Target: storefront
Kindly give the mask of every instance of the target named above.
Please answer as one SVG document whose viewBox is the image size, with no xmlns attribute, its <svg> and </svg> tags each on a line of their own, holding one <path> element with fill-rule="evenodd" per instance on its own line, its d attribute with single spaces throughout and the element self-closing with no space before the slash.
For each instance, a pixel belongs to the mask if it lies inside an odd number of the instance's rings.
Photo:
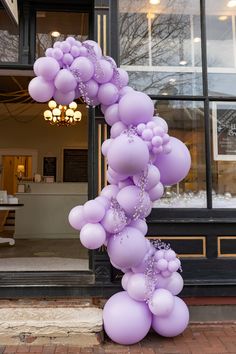
<svg viewBox="0 0 236 354">
<path fill-rule="evenodd" d="M 235 268 L 236 262 L 236 200 L 235 177 L 236 145 L 235 141 L 236 127 L 236 94 L 234 82 L 236 75 L 236 2 L 221 0 L 216 3 L 212 0 L 136 0 L 131 2 L 119 1 L 96 1 L 92 3 L 86 1 L 54 2 L 19 1 L 20 24 L 18 29 L 12 25 L 4 9 L 0 9 L 0 43 L 1 107 L 13 115 L 14 111 L 10 104 L 22 104 L 34 106 L 28 116 L 37 116 L 47 108 L 37 104 L 37 112 L 33 102 L 28 100 L 26 90 L 23 103 L 18 91 L 27 89 L 27 84 L 33 74 L 32 65 L 36 57 L 41 56 L 53 40 L 52 32 L 58 30 L 59 36 L 76 35 L 82 40 L 86 38 L 95 38 L 102 47 L 104 55 L 112 55 L 129 74 L 131 86 L 150 95 L 154 102 L 157 114 L 166 119 L 169 126 L 170 134 L 180 138 L 189 148 L 192 158 L 192 165 L 189 175 L 180 184 L 166 188 L 164 197 L 155 204 L 149 219 L 148 237 L 161 239 L 172 245 L 182 259 L 185 284 L 183 296 L 234 296 L 236 280 Z M 88 270 L 75 270 L 0 271 L 1 296 L 38 295 L 91 295 L 108 296 L 119 288 L 121 275 L 110 265 L 106 250 L 90 252 Z M 101 154 L 100 144 L 110 134 L 100 111 L 81 105 L 80 109 L 86 118 L 87 139 L 79 135 L 82 129 L 76 129 L 72 144 L 70 135 L 56 150 L 61 151 L 63 147 L 84 149 L 88 151 L 88 198 L 95 197 L 106 183 L 105 172 L 105 162 Z M 21 148 L 38 150 L 38 168 L 41 175 L 44 158 L 57 156 L 56 180 L 63 182 L 63 157 L 52 150 L 57 141 L 66 139 L 64 133 L 60 137 L 55 129 L 51 136 L 44 135 L 46 144 L 51 141 L 45 151 L 40 150 L 40 141 L 35 145 L 24 133 L 20 133 Z M 4 141 L 3 137 L 11 133 L 16 140 L 17 134 L 6 130 L 6 114 L 2 116 L 0 131 L 0 151 L 7 148 L 19 149 L 20 145 Z M 30 118 L 17 108 L 29 138 L 31 133 L 28 129 Z"/>
</svg>

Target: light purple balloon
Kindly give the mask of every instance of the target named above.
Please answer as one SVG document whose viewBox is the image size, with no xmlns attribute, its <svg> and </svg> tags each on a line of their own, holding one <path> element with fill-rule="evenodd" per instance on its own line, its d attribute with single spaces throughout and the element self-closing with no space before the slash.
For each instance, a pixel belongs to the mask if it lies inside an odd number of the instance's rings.
<svg viewBox="0 0 236 354">
<path fill-rule="evenodd" d="M 128 225 L 135 228 L 136 228 L 140 231 L 141 231 L 143 235 L 147 235 L 146 234 L 148 230 L 148 227 L 146 222 L 145 221 L 141 219 L 136 219 L 138 220 L 132 220 L 130 224 Z"/>
<path fill-rule="evenodd" d="M 78 74 L 80 78 L 83 82 L 86 82 L 92 78 L 94 73 L 94 66 L 93 64 L 88 58 L 84 57 L 79 57 L 75 59 L 70 67 L 70 69 L 74 72 L 78 73 Z M 80 49 L 80 53 L 82 50 L 82 46 Z"/>
<path fill-rule="evenodd" d="M 71 209 L 70 213 L 69 214 L 68 219 L 70 224 L 74 229 L 79 230 L 87 223 L 87 219 L 86 221 L 83 210 L 83 208 L 82 204 Z"/>
<path fill-rule="evenodd" d="M 147 304 L 143 302 L 136 301 L 130 298 L 126 291 L 125 291 L 114 294 L 106 303 L 103 312 L 103 316 L 104 328 L 108 336 L 115 342 L 119 344 L 126 345 L 130 345 L 138 342 L 142 340 L 146 335 L 149 331 L 151 325 L 152 317 Z"/>
<path fill-rule="evenodd" d="M 119 112 L 120 118 L 125 124 L 130 125 L 137 125 L 140 123 L 145 123 L 151 120 L 153 116 L 154 110 L 154 106 L 152 100 L 145 93 L 139 92 L 134 91 L 123 96 L 119 102 Z"/>
<path fill-rule="evenodd" d="M 147 191 L 151 189 L 157 185 L 160 181 L 160 173 L 158 169 L 155 165 L 151 165 L 149 164 L 147 168 L 144 172 L 138 174 L 133 177 L 133 180 L 136 186 L 140 187 L 144 176 L 146 176 L 146 180 L 145 189 Z"/>
<path fill-rule="evenodd" d="M 153 137 L 153 133 L 151 129 L 149 128 L 145 128 L 142 133 L 142 139 L 146 141 L 151 141 Z"/>
<path fill-rule="evenodd" d="M 150 204 L 150 199 L 147 193 L 145 192 L 141 192 L 141 189 L 136 186 L 128 186 L 120 190 L 116 197 L 118 202 L 124 211 L 125 211 L 126 215 L 130 217 L 134 217 L 135 214 L 139 218 L 143 218 L 149 208 Z"/>
<path fill-rule="evenodd" d="M 55 90 L 53 97 L 55 101 L 59 104 L 64 105 L 69 105 L 75 98 L 75 91 L 73 90 L 66 93 L 62 93 L 61 91 L 57 90 Z"/>
<path fill-rule="evenodd" d="M 161 176 L 161 180 L 162 184 L 170 186 L 179 182 L 184 179 L 187 175 L 190 169 L 191 165 L 191 157 L 188 149 L 185 144 L 178 139 L 171 137 L 170 139 L 172 150 L 169 154 L 160 153 L 155 160 L 155 164 L 158 168 L 160 172 Z"/>
<path fill-rule="evenodd" d="M 65 53 L 63 56 L 62 61 L 64 64 L 69 66 L 70 65 L 71 65 L 74 59 L 72 55 L 69 53 Z"/>
<path fill-rule="evenodd" d="M 130 227 L 125 227 L 120 233 L 109 239 L 107 250 L 108 250 L 108 254 L 113 262 L 122 268 L 131 268 L 137 266 L 141 262 L 145 255 L 147 250 L 146 245 L 145 239 L 142 233 L 138 230 L 134 228 Z"/>
<path fill-rule="evenodd" d="M 132 268 L 133 273 L 145 273 L 147 269 L 147 267 L 148 261 L 150 257 L 148 253 L 147 251 L 143 259 L 142 260 L 137 266 L 133 267 Z"/>
<path fill-rule="evenodd" d="M 101 151 L 102 149 L 102 154 L 105 156 L 107 156 L 109 149 L 110 146 L 113 141 L 113 139 L 106 139 L 102 144 Z"/>
<path fill-rule="evenodd" d="M 118 104 L 113 104 L 107 108 L 104 116 L 107 123 L 111 126 L 116 123 L 119 122 L 120 118 L 119 117 Z"/>
<path fill-rule="evenodd" d="M 127 285 L 130 278 L 134 273 L 131 271 L 129 271 L 125 273 L 122 278 L 121 283 L 122 286 L 124 290 L 127 290 Z"/>
<path fill-rule="evenodd" d="M 134 92 L 134 89 L 132 87 L 128 86 L 124 86 L 119 92 L 119 96 L 121 100 L 121 96 L 122 97 L 128 93 Z"/>
<path fill-rule="evenodd" d="M 93 49 L 95 54 L 96 54 L 96 56 L 99 60 L 102 56 L 102 51 L 100 47 L 97 42 L 96 42 L 92 40 L 87 40 L 83 42 L 83 44 L 86 48 L 86 45 L 92 46 Z"/>
<path fill-rule="evenodd" d="M 132 185 L 134 185 L 133 180 L 130 178 L 128 178 L 124 180 L 119 182 L 118 185 L 119 189 L 123 189 L 125 187 Z"/>
<path fill-rule="evenodd" d="M 47 48 L 47 50 L 45 52 L 45 56 L 48 57 L 53 57 L 53 48 Z"/>
<path fill-rule="evenodd" d="M 104 196 L 99 196 L 94 199 L 104 206 L 105 210 L 108 210 L 110 207 L 110 203 L 109 199 Z"/>
<path fill-rule="evenodd" d="M 153 202 L 159 199 L 163 196 L 164 192 L 164 188 L 162 183 L 158 183 L 156 186 L 149 190 L 148 191 L 149 196 L 151 201 Z"/>
<path fill-rule="evenodd" d="M 153 120 L 157 126 L 158 126 L 164 129 L 164 132 L 167 133 L 168 131 L 168 126 L 165 120 L 162 118 L 158 116 L 155 116 L 154 115 Z"/>
<path fill-rule="evenodd" d="M 115 179 L 119 181 L 122 181 L 124 180 L 129 176 L 125 175 L 119 174 L 113 170 L 112 169 L 109 165 L 108 170 L 109 174 Z"/>
<path fill-rule="evenodd" d="M 117 87 L 111 83 L 105 83 L 101 85 L 100 86 L 98 92 L 98 98 L 100 103 L 104 105 L 109 105 L 113 104 L 117 102 L 119 96 Z"/>
<path fill-rule="evenodd" d="M 168 264 L 168 271 L 172 272 L 171 273 L 175 272 L 179 269 L 181 264 L 179 260 L 179 259 L 176 258 L 175 260 L 170 260 Z"/>
<path fill-rule="evenodd" d="M 116 197 L 119 191 L 119 189 L 117 185 L 111 185 L 113 184 L 109 185 L 103 188 L 100 194 L 100 195 L 105 197 L 110 200 L 113 198 L 117 198 Z"/>
<path fill-rule="evenodd" d="M 86 48 L 83 46 L 81 46 L 80 49 L 80 56 L 85 57 L 87 57 L 89 53 L 88 52 L 87 48 Z"/>
<path fill-rule="evenodd" d="M 60 47 L 63 52 L 64 53 L 68 53 L 70 52 L 71 46 L 69 42 L 67 41 L 63 41 L 62 40 L 61 45 Z"/>
<path fill-rule="evenodd" d="M 165 317 L 169 315 L 172 311 L 174 307 L 174 296 L 168 290 L 164 289 L 158 289 L 156 290 L 155 290 L 148 304 L 149 308 L 153 315 L 160 317 Z"/>
<path fill-rule="evenodd" d="M 66 38 L 66 43 L 67 41 L 70 45 L 74 45 L 76 41 L 76 39 L 74 37 L 70 36 Z"/>
<path fill-rule="evenodd" d="M 106 171 L 106 175 L 107 181 L 111 184 L 118 184 L 118 181 L 110 175 L 108 171 Z"/>
<path fill-rule="evenodd" d="M 80 232 L 80 240 L 83 246 L 89 249 L 96 249 L 102 246 L 104 243 L 106 239 L 106 233 L 104 229 L 101 225 L 100 223 L 86 223 L 82 228 Z"/>
<path fill-rule="evenodd" d="M 182 276 L 177 272 L 173 272 L 170 277 L 166 278 L 162 277 L 162 275 L 158 275 L 157 277 L 156 286 L 158 288 L 164 288 L 170 291 L 173 295 L 177 295 L 182 291 L 184 284 Z"/>
<path fill-rule="evenodd" d="M 101 103 L 100 107 L 103 114 L 105 114 L 107 108 L 111 106 L 107 105 L 102 105 Z"/>
<path fill-rule="evenodd" d="M 99 85 L 98 84 L 95 80 L 91 79 L 85 83 L 85 91 L 90 98 L 92 98 L 96 97 L 96 96 L 98 92 Z"/>
<path fill-rule="evenodd" d="M 55 43 L 54 41 L 53 48 L 60 48 L 61 44 L 61 41 L 56 41 Z"/>
<path fill-rule="evenodd" d="M 53 49 L 53 53 L 52 54 L 54 59 L 58 61 L 60 61 L 62 59 L 63 55 L 63 51 L 58 47 Z"/>
<path fill-rule="evenodd" d="M 74 58 L 79 57 L 80 53 L 80 48 L 78 46 L 74 45 L 71 47 L 70 54 L 71 52 L 71 54 Z"/>
<path fill-rule="evenodd" d="M 133 274 L 130 278 L 127 285 L 127 291 L 130 297 L 137 301 L 143 301 L 147 300 L 148 296 L 148 285 L 146 275 L 142 273 L 135 273 L 137 274 Z"/>
<path fill-rule="evenodd" d="M 111 65 L 108 61 L 104 59 L 99 59 L 96 64 L 93 78 L 100 84 L 102 84 L 106 83 L 110 81 L 113 75 L 113 69 Z"/>
<path fill-rule="evenodd" d="M 127 72 L 123 69 L 121 68 L 117 68 L 119 69 L 116 69 L 112 78 L 111 77 L 111 82 L 117 86 L 120 89 L 128 85 L 129 80 L 129 76 Z"/>
<path fill-rule="evenodd" d="M 84 205 L 84 215 L 86 219 L 89 223 L 96 223 L 100 222 L 103 218 L 105 214 L 105 209 L 103 205 L 97 201 L 95 200 L 88 200 Z"/>
<path fill-rule="evenodd" d="M 75 78 L 72 73 L 68 70 L 67 69 L 63 69 L 59 71 L 55 78 L 54 82 L 56 89 L 63 93 L 67 93 L 67 92 L 75 90 L 77 83 Z"/>
<path fill-rule="evenodd" d="M 108 155 L 107 153 L 108 162 L 112 169 L 121 174 L 134 175 L 144 170 L 149 160 L 149 151 L 146 145 L 141 138 L 137 136 L 133 136 L 132 139 L 128 136 L 126 134 L 122 134 L 113 140 L 112 144 L 109 148 Z"/>
<path fill-rule="evenodd" d="M 123 230 L 126 225 L 126 220 L 125 213 L 121 211 L 118 213 L 113 210 L 114 209 L 110 209 L 108 210 L 107 210 L 104 217 L 101 222 L 102 225 L 106 231 L 112 234 L 118 233 L 119 232 Z"/>
<path fill-rule="evenodd" d="M 178 335 L 182 333 L 186 328 L 188 324 L 189 320 L 189 312 L 187 307 L 183 300 L 175 296 L 174 299 L 174 305 L 173 309 L 168 316 L 165 317 L 153 316 L 152 325 L 153 329 L 160 335 L 166 337 L 173 337 Z"/>
<path fill-rule="evenodd" d="M 35 101 L 40 102 L 46 102 L 50 100 L 54 93 L 55 88 L 52 82 L 46 81 L 43 77 L 39 76 L 32 79 L 29 84 L 28 89 L 30 95 Z"/>
<path fill-rule="evenodd" d="M 156 264 L 157 269 L 161 270 L 159 271 L 163 271 L 167 270 L 168 266 L 168 261 L 166 259 L 162 258 L 163 259 L 159 259 Z"/>
<path fill-rule="evenodd" d="M 165 251 L 164 258 L 168 261 L 175 260 L 176 258 L 176 254 L 174 250 L 170 249 L 169 249 Z"/>
<path fill-rule="evenodd" d="M 118 137 L 121 133 L 127 129 L 127 127 L 123 122 L 119 121 L 115 123 L 114 123 L 111 128 L 110 133 L 111 137 L 114 138 Z"/>
</svg>

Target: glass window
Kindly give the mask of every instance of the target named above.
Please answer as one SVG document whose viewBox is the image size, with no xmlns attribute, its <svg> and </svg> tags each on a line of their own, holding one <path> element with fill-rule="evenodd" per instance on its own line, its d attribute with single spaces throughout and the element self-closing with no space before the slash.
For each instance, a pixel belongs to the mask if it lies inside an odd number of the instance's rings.
<svg viewBox="0 0 236 354">
<path fill-rule="evenodd" d="M 211 107 L 213 146 L 213 164 L 212 168 L 213 178 L 213 190 L 212 194 L 213 200 L 213 207 L 218 208 L 236 208 L 236 173 L 235 175 L 236 167 L 236 102 L 212 102 Z"/>
<path fill-rule="evenodd" d="M 44 56 L 46 49 L 53 46 L 54 42 L 58 40 L 60 41 L 64 40 L 68 36 L 72 36 L 81 41 L 85 41 L 88 37 L 89 27 L 89 17 L 88 13 L 55 12 L 38 11 L 36 15 L 36 57 Z"/>
<path fill-rule="evenodd" d="M 18 29 L 16 25 L 12 22 L 9 16 L 4 9 L 0 9 L 0 63 L 9 63 L 18 62 L 19 48 L 19 38 Z"/>
<path fill-rule="evenodd" d="M 214 0 L 206 0 L 206 20 L 207 42 L 207 51 L 208 73 L 209 77 L 208 81 L 209 85 L 209 94 L 214 96 L 231 95 L 236 95 L 236 88 L 235 84 L 236 76 L 236 25 L 235 21 L 236 9 L 236 2 L 232 1 L 218 0 L 217 2 Z"/>
<path fill-rule="evenodd" d="M 120 40 L 120 58 L 121 66 L 129 72 L 131 85 L 139 90 L 145 91 L 149 94 L 175 95 L 197 95 L 202 93 L 201 60 L 201 42 L 199 1 L 190 0 L 166 0 L 158 1 L 138 0 L 128 2 L 124 0 L 119 0 L 120 10 L 119 22 Z"/>
<path fill-rule="evenodd" d="M 156 101 L 155 105 L 157 113 L 167 121 L 169 128 L 169 134 L 183 141 L 190 150 L 192 161 L 190 172 L 184 180 L 177 184 L 170 187 L 166 187 L 164 197 L 155 203 L 154 207 L 161 208 L 206 208 L 206 197 L 205 156 L 204 122 L 203 102 L 181 101 Z"/>
</svg>

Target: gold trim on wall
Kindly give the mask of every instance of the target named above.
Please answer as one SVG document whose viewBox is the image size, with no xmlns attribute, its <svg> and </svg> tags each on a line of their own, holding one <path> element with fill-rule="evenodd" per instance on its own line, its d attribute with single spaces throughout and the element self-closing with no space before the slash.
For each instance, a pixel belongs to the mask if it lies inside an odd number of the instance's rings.
<svg viewBox="0 0 236 354">
<path fill-rule="evenodd" d="M 103 53 L 105 57 L 107 54 L 107 15 L 103 14 Z"/>
<path fill-rule="evenodd" d="M 100 47 L 101 45 L 101 16 L 99 13 L 97 16 L 97 41 L 99 45 Z"/>
<path fill-rule="evenodd" d="M 236 236 L 218 236 L 217 239 L 217 256 L 220 257 L 236 257 L 236 253 L 222 253 L 221 250 L 221 240 L 236 240 Z"/>
<path fill-rule="evenodd" d="M 202 236 L 185 236 L 187 237 L 181 236 L 147 236 L 148 239 L 152 239 L 169 240 L 201 240 L 202 242 L 202 253 L 200 254 L 196 253 L 198 254 L 178 254 L 179 257 L 184 258 L 198 258 L 200 257 L 205 258 L 206 256 L 206 237 Z"/>
</svg>

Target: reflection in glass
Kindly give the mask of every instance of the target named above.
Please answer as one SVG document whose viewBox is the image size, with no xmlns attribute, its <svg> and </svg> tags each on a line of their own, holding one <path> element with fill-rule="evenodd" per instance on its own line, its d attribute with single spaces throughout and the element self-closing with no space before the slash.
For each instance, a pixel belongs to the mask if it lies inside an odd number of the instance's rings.
<svg viewBox="0 0 236 354">
<path fill-rule="evenodd" d="M 157 113 L 167 121 L 169 128 L 169 134 L 181 140 L 186 144 L 190 151 L 192 162 L 190 171 L 187 177 L 182 181 L 176 185 L 170 186 L 165 188 L 165 193 L 163 198 L 155 203 L 155 207 L 178 208 L 206 208 L 206 193 L 205 162 L 205 148 L 203 102 L 171 101 L 156 101 L 155 105 Z"/>
<path fill-rule="evenodd" d="M 81 13 L 59 12 L 52 12 L 41 11 L 37 12 L 36 31 L 36 57 L 44 56 L 46 48 L 52 47 L 55 41 L 60 41 L 65 40 L 67 36 L 73 36 L 78 40 L 83 41 L 88 38 L 88 13 Z"/>
<path fill-rule="evenodd" d="M 214 96 L 231 95 L 236 95 L 235 81 L 236 77 L 236 22 L 235 24 L 236 7 L 229 7 L 227 1 L 223 0 L 206 0 L 206 23 L 207 45 L 208 78 L 209 88 L 209 94 Z"/>
<path fill-rule="evenodd" d="M 236 208 L 236 177 L 235 173 L 236 169 L 236 102 L 212 102 L 211 108 L 213 147 L 212 169 L 213 187 L 212 195 L 213 199 L 213 208 Z"/>
<path fill-rule="evenodd" d="M 0 9 L 0 58 L 0 62 L 18 62 L 19 38 L 18 29 L 13 23 L 4 9 Z"/>
<path fill-rule="evenodd" d="M 120 15 L 119 19 L 120 39 L 120 60 L 121 64 L 131 75 L 131 85 L 140 90 L 155 94 L 172 95 L 173 86 L 169 83 L 175 83 L 176 94 L 182 94 L 193 95 L 202 93 L 201 64 L 201 40 L 199 6 L 199 1 L 190 0 L 164 0 L 154 6 L 149 1 L 143 0 L 139 0 L 128 2 L 124 0 L 120 0 Z"/>
</svg>

